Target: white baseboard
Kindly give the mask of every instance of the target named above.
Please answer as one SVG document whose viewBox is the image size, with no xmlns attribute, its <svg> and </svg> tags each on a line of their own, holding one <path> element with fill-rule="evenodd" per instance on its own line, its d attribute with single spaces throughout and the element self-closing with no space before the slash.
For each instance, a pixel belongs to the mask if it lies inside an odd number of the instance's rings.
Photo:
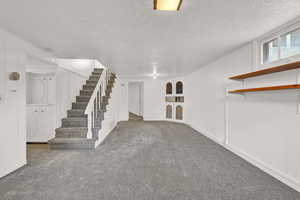
<svg viewBox="0 0 300 200">
<path fill-rule="evenodd" d="M 185 124 L 191 127 L 193 129 L 205 136 L 217 143 L 222 146 L 224 146 L 224 141 L 223 141 L 216 137 L 208 131 L 202 128 L 197 127 L 190 124 Z"/>
<path fill-rule="evenodd" d="M 15 164 L 15 166 L 12 166 L 14 167 L 0 174 L 0 179 L 10 175 L 11 174 L 18 170 L 27 165 L 27 159 L 24 160 L 19 163 Z"/>
<path fill-rule="evenodd" d="M 285 184 L 298 191 L 299 193 L 300 191 L 300 183 L 296 182 L 298 181 L 294 179 L 285 173 L 279 171 L 267 164 L 262 161 L 257 159 L 250 155 L 244 152 L 237 148 L 226 145 L 225 148 L 234 153 L 245 160 L 272 176 Z"/>
<path fill-rule="evenodd" d="M 225 142 L 217 138 L 207 130 L 187 124 L 189 126 L 197 131 L 201 134 L 209 138 L 215 142 L 222 146 L 228 150 L 242 158 L 268 174 L 285 184 L 299 192 L 300 192 L 300 182 L 291 177 L 285 173 L 282 172 L 270 166 L 264 162 L 260 160 L 255 158 L 249 154 L 246 153 L 239 149 L 229 145 L 225 145 Z"/>
</svg>

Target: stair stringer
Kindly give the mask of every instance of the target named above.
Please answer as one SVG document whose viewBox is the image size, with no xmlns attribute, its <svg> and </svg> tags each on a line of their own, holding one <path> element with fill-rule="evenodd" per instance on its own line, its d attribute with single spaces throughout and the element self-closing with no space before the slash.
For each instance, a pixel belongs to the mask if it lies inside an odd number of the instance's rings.
<svg viewBox="0 0 300 200">
<path fill-rule="evenodd" d="M 115 80 L 114 86 L 112 89 L 111 94 L 111 98 L 109 98 L 107 108 L 106 106 L 106 111 L 104 114 L 104 119 L 102 122 L 102 126 L 98 133 L 98 139 L 95 143 L 95 148 L 101 144 L 105 139 L 112 131 L 116 126 L 119 121 L 120 100 L 120 94 L 121 88 L 117 77 Z"/>
</svg>

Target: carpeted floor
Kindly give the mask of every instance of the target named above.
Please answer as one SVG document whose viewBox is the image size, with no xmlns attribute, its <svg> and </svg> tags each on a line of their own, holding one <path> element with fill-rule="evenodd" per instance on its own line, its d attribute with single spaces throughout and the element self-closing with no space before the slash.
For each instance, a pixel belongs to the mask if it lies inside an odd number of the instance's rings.
<svg viewBox="0 0 300 200">
<path fill-rule="evenodd" d="M 184 125 L 166 122 L 133 122 L 121 122 L 116 129 L 111 133 L 102 146 L 93 151 L 50 151 L 42 146 L 30 146 L 28 153 L 28 165 L 6 177 L 0 179 L 0 199 L 19 200 L 300 200 L 300 194 L 221 147 L 192 129 Z"/>
</svg>

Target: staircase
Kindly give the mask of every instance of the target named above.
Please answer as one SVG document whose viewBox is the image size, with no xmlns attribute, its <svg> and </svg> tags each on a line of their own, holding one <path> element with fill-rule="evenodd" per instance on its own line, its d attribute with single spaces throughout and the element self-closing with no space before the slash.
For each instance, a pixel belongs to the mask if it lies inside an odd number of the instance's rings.
<svg viewBox="0 0 300 200">
<path fill-rule="evenodd" d="M 108 75 L 105 74 L 105 83 L 106 87 L 105 94 L 102 94 L 97 91 L 97 104 L 95 99 L 93 103 L 94 108 L 90 118 L 86 111 L 87 106 L 91 100 L 92 96 L 95 92 L 95 89 L 98 84 L 100 78 L 104 70 L 96 68 L 92 73 L 86 83 L 80 91 L 80 95 L 76 97 L 76 102 L 72 103 L 72 109 L 67 111 L 67 118 L 62 119 L 62 126 L 56 129 L 56 133 L 55 138 L 48 142 L 51 149 L 95 149 L 95 144 L 98 138 L 98 133 L 101 128 L 101 123 L 104 118 L 104 114 L 106 111 L 106 106 L 108 105 L 111 92 L 114 85 L 116 76 L 112 73 Z M 89 129 L 90 129 L 91 133 L 89 137 Z"/>
</svg>

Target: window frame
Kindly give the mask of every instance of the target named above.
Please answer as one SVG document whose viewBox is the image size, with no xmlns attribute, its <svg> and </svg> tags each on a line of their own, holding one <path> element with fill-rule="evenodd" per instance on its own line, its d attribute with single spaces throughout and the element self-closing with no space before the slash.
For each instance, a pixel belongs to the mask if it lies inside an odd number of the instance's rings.
<svg viewBox="0 0 300 200">
<path fill-rule="evenodd" d="M 265 35 L 260 39 L 256 40 L 256 41 L 258 45 L 259 58 L 258 61 L 260 65 L 265 66 L 273 66 L 278 64 L 300 60 L 300 52 L 297 54 L 282 58 L 281 39 L 282 36 L 289 33 L 297 30 L 300 29 L 300 20 L 298 20 L 298 21 L 292 24 L 285 25 L 284 27 L 281 27 L 278 29 Z M 272 61 L 273 62 L 264 63 L 264 55 L 263 48 L 264 44 L 273 40 L 274 40 L 277 39 L 278 41 L 278 60 Z"/>
</svg>

